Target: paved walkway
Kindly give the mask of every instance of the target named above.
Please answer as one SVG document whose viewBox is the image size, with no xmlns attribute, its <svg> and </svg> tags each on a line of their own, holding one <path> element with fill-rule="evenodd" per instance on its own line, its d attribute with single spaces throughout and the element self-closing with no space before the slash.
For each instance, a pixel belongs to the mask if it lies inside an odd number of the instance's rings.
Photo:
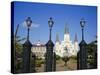
<svg viewBox="0 0 100 75">
<path fill-rule="evenodd" d="M 75 70 L 77 69 L 77 64 L 76 60 L 73 60 L 71 59 L 67 62 L 67 66 L 64 65 L 64 61 L 61 60 L 57 61 L 56 62 L 56 71 L 62 71 Z M 36 70 L 38 72 L 44 72 L 44 65 L 43 63 L 41 67 L 37 67 Z"/>
</svg>

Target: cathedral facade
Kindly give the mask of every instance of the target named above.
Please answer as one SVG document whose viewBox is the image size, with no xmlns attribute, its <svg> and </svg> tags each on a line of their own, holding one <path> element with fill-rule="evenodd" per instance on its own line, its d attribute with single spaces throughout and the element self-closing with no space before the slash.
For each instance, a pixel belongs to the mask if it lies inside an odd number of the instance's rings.
<svg viewBox="0 0 100 75">
<path fill-rule="evenodd" d="M 55 48 L 54 48 L 56 55 L 61 56 L 59 57 L 64 57 L 65 55 L 70 57 L 71 56 L 77 56 L 77 51 L 78 53 L 79 47 L 77 38 L 77 34 L 75 34 L 75 38 L 74 42 L 71 41 L 68 27 L 66 25 L 65 27 L 64 34 L 64 38 L 61 42 L 59 39 L 59 35 L 57 33 L 56 37 Z"/>
<path fill-rule="evenodd" d="M 72 42 L 70 38 L 70 35 L 69 30 L 67 26 L 65 26 L 64 35 L 64 37 L 62 41 L 59 40 L 59 36 L 57 33 L 56 37 L 56 41 L 55 44 L 54 51 L 56 54 L 57 55 L 61 57 L 64 57 L 66 55 L 70 57 L 71 56 L 77 56 L 77 53 L 79 49 L 78 41 L 77 36 L 77 34 L 75 34 L 75 40 Z M 35 54 L 38 58 L 40 58 L 44 59 L 45 57 L 44 58 L 46 51 L 46 47 L 44 43 L 43 45 L 40 41 L 40 39 L 35 45 L 34 43 L 31 50 L 33 54 L 34 52 Z"/>
</svg>

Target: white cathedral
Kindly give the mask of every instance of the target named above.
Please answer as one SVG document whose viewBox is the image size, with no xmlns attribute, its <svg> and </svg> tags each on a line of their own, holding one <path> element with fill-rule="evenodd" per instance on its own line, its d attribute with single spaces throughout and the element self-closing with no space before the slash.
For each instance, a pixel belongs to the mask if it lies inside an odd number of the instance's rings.
<svg viewBox="0 0 100 75">
<path fill-rule="evenodd" d="M 61 40 L 60 42 L 59 37 L 58 33 L 56 36 L 56 40 L 54 50 L 57 56 L 58 54 L 60 57 L 64 57 L 66 55 L 70 57 L 71 56 L 77 56 L 77 52 L 79 51 L 79 47 L 77 38 L 77 34 L 75 34 L 75 38 L 74 42 L 71 41 L 68 27 L 66 25 L 65 27 L 64 34 L 64 38 L 62 42 Z"/>
</svg>

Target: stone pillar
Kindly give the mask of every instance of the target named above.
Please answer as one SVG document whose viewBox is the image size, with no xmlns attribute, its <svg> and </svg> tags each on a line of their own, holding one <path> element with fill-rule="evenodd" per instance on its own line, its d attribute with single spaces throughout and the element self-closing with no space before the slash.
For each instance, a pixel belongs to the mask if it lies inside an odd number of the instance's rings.
<svg viewBox="0 0 100 75">
<path fill-rule="evenodd" d="M 80 50 L 77 55 L 78 60 L 76 61 L 78 61 L 77 64 L 77 69 L 81 69 L 79 70 L 83 69 L 87 69 L 87 51 L 86 47 L 87 45 L 85 41 L 83 39 L 79 45 L 80 46 Z"/>
<path fill-rule="evenodd" d="M 53 71 L 56 71 L 56 54 L 57 53 L 53 52 Z"/>
<path fill-rule="evenodd" d="M 31 53 L 31 49 L 32 45 L 29 40 L 25 40 L 27 41 L 23 44 L 23 73 L 29 73 L 30 71 L 30 61 Z"/>
<path fill-rule="evenodd" d="M 46 49 L 45 62 L 45 71 L 48 72 L 53 71 L 53 67 L 54 61 L 53 62 L 54 57 L 53 50 L 54 45 L 52 41 L 50 40 L 49 40 L 46 45 Z"/>
</svg>

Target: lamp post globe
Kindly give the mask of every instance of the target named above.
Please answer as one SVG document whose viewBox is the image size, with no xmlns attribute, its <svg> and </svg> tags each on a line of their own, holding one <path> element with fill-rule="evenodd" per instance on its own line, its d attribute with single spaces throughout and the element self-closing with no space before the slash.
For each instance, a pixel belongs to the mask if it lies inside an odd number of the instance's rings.
<svg viewBox="0 0 100 75">
<path fill-rule="evenodd" d="M 31 17 L 27 17 L 27 19 L 25 21 L 28 28 L 27 31 L 27 40 L 29 40 L 29 33 L 32 22 Z"/>
<path fill-rule="evenodd" d="M 84 27 L 86 22 L 83 17 L 80 21 L 80 24 L 83 29 Z"/>
<path fill-rule="evenodd" d="M 80 25 L 82 29 L 82 42 L 84 39 L 84 27 L 86 22 L 83 17 L 80 21 Z"/>
<path fill-rule="evenodd" d="M 27 17 L 26 21 L 25 19 L 27 27 L 30 28 L 32 23 L 31 17 Z"/>
<path fill-rule="evenodd" d="M 51 33 L 54 22 L 52 19 L 52 17 L 50 17 L 48 23 L 50 29 L 50 33 L 49 40 L 51 40 Z"/>
<path fill-rule="evenodd" d="M 53 22 L 52 17 L 50 17 L 48 23 L 49 27 L 52 28 L 54 23 L 54 20 Z"/>
</svg>

